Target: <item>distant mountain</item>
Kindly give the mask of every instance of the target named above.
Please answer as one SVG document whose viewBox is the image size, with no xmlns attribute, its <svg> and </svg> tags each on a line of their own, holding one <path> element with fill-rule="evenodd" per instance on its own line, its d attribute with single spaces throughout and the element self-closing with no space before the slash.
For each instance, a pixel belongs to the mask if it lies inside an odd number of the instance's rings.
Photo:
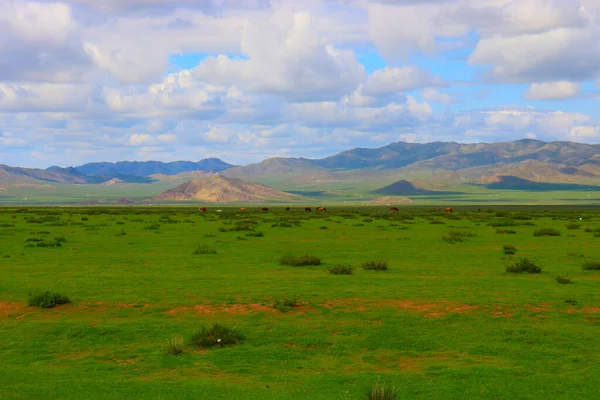
<svg viewBox="0 0 600 400">
<path fill-rule="evenodd" d="M 373 193 L 386 195 L 391 196 L 400 196 L 423 195 L 440 195 L 457 194 L 461 194 L 458 192 L 448 192 L 429 190 L 418 188 L 414 186 L 411 182 L 404 180 L 400 180 L 392 184 L 373 191 Z"/>
<path fill-rule="evenodd" d="M 102 162 L 94 163 L 90 163 L 74 168 L 79 172 L 83 174 L 92 176 L 99 175 L 105 175 L 116 176 L 117 174 L 141 177 L 147 177 L 154 174 L 174 175 L 183 172 L 195 171 L 214 172 L 219 172 L 234 166 L 216 158 L 208 158 L 197 162 L 185 161 L 181 161 L 165 163 L 158 161 L 125 161 L 114 163 Z"/>
<path fill-rule="evenodd" d="M 531 181 L 513 176 L 499 176 L 496 182 L 485 185 L 486 188 L 494 190 L 502 189 L 507 190 L 543 191 L 566 191 L 570 190 L 581 191 L 600 191 L 600 187 L 596 185 L 596 186 L 562 183 L 537 182 Z"/>
<path fill-rule="evenodd" d="M 44 182 L 66 183 L 75 184 L 100 183 L 100 178 L 90 178 L 78 172 L 72 168 L 62 168 L 54 167 L 46 170 L 15 167 L 11 167 L 6 165 L 0 165 L 0 180 L 13 183 Z"/>
<path fill-rule="evenodd" d="M 278 200 L 292 200 L 298 197 L 293 195 L 273 189 L 263 185 L 254 183 L 249 183 L 237 178 L 229 178 L 219 175 L 215 175 L 204 179 L 192 180 L 184 183 L 176 187 L 154 197 L 153 200 L 164 201 L 174 201 L 199 200 L 203 202 L 220 203 L 243 202 L 260 202 Z"/>
<path fill-rule="evenodd" d="M 547 163 L 559 164 L 570 167 L 600 162 L 600 144 L 593 145 L 570 142 L 553 142 L 549 143 L 531 139 L 523 139 L 511 142 L 493 143 L 460 144 L 453 142 L 436 142 L 423 144 L 399 142 L 375 149 L 356 148 L 320 160 L 310 160 L 313 164 L 329 169 L 363 169 L 367 168 L 384 169 L 396 169 L 417 163 L 423 168 L 434 169 L 455 170 L 499 163 L 513 163 L 528 160 L 535 160 Z"/>
</svg>

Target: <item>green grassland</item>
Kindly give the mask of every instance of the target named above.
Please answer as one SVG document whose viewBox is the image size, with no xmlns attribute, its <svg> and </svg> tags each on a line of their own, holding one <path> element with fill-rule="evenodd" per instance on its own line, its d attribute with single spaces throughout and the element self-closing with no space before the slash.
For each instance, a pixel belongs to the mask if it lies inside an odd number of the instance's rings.
<svg viewBox="0 0 600 400">
<path fill-rule="evenodd" d="M 600 271 L 582 269 L 583 262 L 600 261 L 600 210 L 594 207 L 457 207 L 447 215 L 433 207 L 405 207 L 398 213 L 388 213 L 385 207 L 330 207 L 324 212 L 305 214 L 302 207 L 271 207 L 268 213 L 227 207 L 219 214 L 213 206 L 205 215 L 190 207 L 142 207 L 86 208 L 64 207 L 0 208 L 0 399 L 363 399 L 365 391 L 378 381 L 398 385 L 401 398 L 452 399 L 596 399 L 600 380 Z M 206 349 L 188 343 L 195 331 L 216 321 L 234 328 L 245 336 L 239 344 Z M 28 305 L 28 292 L 45 289 L 70 297 L 71 303 L 45 309 Z M 511 274 L 505 269 L 524 256 L 543 268 L 540 274 Z M 280 257 L 292 254 L 318 256 L 323 263 L 316 266 L 280 265 Z M 180 355 L 166 354 L 164 343 L 175 336 L 182 336 L 186 345 Z M 360 268 L 361 263 L 372 260 L 388 260 L 389 270 L 377 271 Z M 356 266 L 353 275 L 333 275 L 327 270 L 338 263 Z M 274 307 L 275 302 L 296 297 L 298 303 L 288 309 Z M 534 231 L 546 228 L 558 230 L 561 236 L 534 236 Z M 558 284 L 554 276 L 570 277 L 572 284 Z M 503 245 L 515 245 L 515 255 L 505 255 Z M 38 247 L 41 242 L 55 247 Z"/>
</svg>

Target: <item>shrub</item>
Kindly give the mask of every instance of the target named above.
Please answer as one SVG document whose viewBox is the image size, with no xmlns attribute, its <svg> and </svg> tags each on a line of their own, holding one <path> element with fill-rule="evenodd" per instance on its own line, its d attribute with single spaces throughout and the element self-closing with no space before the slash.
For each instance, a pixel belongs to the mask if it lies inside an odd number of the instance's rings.
<svg viewBox="0 0 600 400">
<path fill-rule="evenodd" d="M 515 246 L 510 244 L 505 244 L 507 245 L 503 245 L 503 250 L 504 254 L 509 255 L 514 255 L 516 252 L 516 248 Z"/>
<path fill-rule="evenodd" d="M 332 267 L 328 268 L 329 273 L 339 275 L 351 275 L 354 273 L 355 267 L 351 265 L 347 265 L 337 264 L 339 265 L 330 266 Z"/>
<path fill-rule="evenodd" d="M 566 298 L 565 303 L 569 304 L 574 305 L 578 304 L 577 300 L 573 299 L 567 299 Z"/>
<path fill-rule="evenodd" d="M 466 231 L 461 231 L 451 230 L 448 235 L 449 236 L 442 236 L 442 240 L 450 244 L 454 244 L 458 242 L 464 242 L 466 237 L 467 238 L 474 236 L 472 232 Z"/>
<path fill-rule="evenodd" d="M 428 223 L 430 224 L 445 224 L 445 222 L 440 220 L 433 220 Z"/>
<path fill-rule="evenodd" d="M 384 384 L 379 384 L 379 380 L 371 389 L 367 390 L 363 398 L 366 400 L 397 400 L 399 395 L 399 387 L 392 385 L 388 387 Z"/>
<path fill-rule="evenodd" d="M 365 262 L 361 264 L 361 267 L 366 270 L 388 270 L 388 262 L 384 260 L 371 260 Z"/>
<path fill-rule="evenodd" d="M 244 336 L 234 328 L 230 328 L 224 325 L 217 323 L 215 323 L 209 326 L 206 326 L 197 331 L 191 338 L 191 344 L 199 347 L 206 348 L 217 346 L 222 346 L 230 344 L 236 344 L 243 340 Z"/>
<path fill-rule="evenodd" d="M 374 220 L 370 218 L 366 218 L 361 222 L 370 223 Z"/>
<path fill-rule="evenodd" d="M 194 255 L 205 254 L 215 254 L 217 253 L 216 249 L 213 248 L 205 244 L 199 244 L 193 252 L 192 254 Z"/>
<path fill-rule="evenodd" d="M 551 228 L 540 228 L 542 229 L 535 230 L 533 234 L 533 235 L 537 237 L 540 236 L 561 236 L 561 232 L 555 229 Z"/>
<path fill-rule="evenodd" d="M 554 276 L 554 280 L 555 279 L 557 283 L 562 284 L 571 284 L 572 282 L 572 280 L 566 276 Z"/>
<path fill-rule="evenodd" d="M 516 234 L 516 231 L 511 229 L 497 229 L 496 232 L 498 234 Z"/>
<path fill-rule="evenodd" d="M 165 344 L 164 347 L 166 353 L 172 355 L 178 355 L 182 353 L 184 348 L 183 337 L 179 336 L 175 336 L 168 339 Z"/>
<path fill-rule="evenodd" d="M 274 308 L 281 312 L 286 312 L 290 310 L 292 308 L 299 305 L 299 302 L 295 296 L 294 297 L 287 299 L 289 298 L 285 298 L 282 300 L 276 300 L 274 304 Z"/>
<path fill-rule="evenodd" d="M 320 226 L 319 230 L 320 229 L 322 230 L 326 230 L 329 228 L 326 226 Z"/>
<path fill-rule="evenodd" d="M 153 223 L 148 225 L 143 229 L 150 230 L 159 230 L 161 225 L 157 223 Z"/>
<path fill-rule="evenodd" d="M 283 265 L 299 266 L 316 265 L 321 265 L 321 259 L 313 255 L 307 255 L 285 255 L 280 258 L 280 264 Z"/>
<path fill-rule="evenodd" d="M 589 262 L 585 262 L 582 266 L 583 270 L 600 270 L 600 262 L 598 261 L 587 261 Z"/>
<path fill-rule="evenodd" d="M 566 228 L 570 230 L 578 229 L 580 228 L 580 224 L 574 223 L 569 223 L 565 225 Z"/>
<path fill-rule="evenodd" d="M 521 273 L 525 272 L 530 273 L 539 273 L 542 271 L 541 268 L 532 261 L 526 258 L 523 258 L 511 265 L 506 267 L 506 272 L 513 273 Z"/>
<path fill-rule="evenodd" d="M 264 236 L 264 232 L 248 232 L 250 233 L 246 233 L 245 236 L 250 237 L 262 237 Z"/>
<path fill-rule="evenodd" d="M 125 236 L 126 234 L 126 233 L 122 228 L 121 231 L 116 233 L 115 232 L 115 236 Z"/>
<path fill-rule="evenodd" d="M 62 295 L 58 293 L 52 293 L 48 291 L 41 292 L 33 291 L 29 292 L 28 305 L 31 306 L 35 306 L 43 308 L 51 308 L 57 305 L 68 304 L 72 301 L 66 296 Z"/>
</svg>

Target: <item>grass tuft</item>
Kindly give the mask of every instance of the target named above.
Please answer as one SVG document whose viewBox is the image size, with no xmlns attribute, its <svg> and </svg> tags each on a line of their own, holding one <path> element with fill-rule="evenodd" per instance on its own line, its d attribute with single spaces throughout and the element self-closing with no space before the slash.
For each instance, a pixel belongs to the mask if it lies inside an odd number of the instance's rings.
<svg viewBox="0 0 600 400">
<path fill-rule="evenodd" d="M 337 275 L 351 275 L 355 272 L 355 267 L 351 265 L 347 265 L 339 264 L 338 265 L 330 266 L 332 267 L 328 268 L 329 273 Z"/>
<path fill-rule="evenodd" d="M 366 270 L 387 270 L 389 269 L 389 265 L 387 261 L 383 260 L 371 260 L 365 262 L 361 264 L 361 267 Z"/>
<path fill-rule="evenodd" d="M 503 250 L 504 254 L 509 255 L 514 255 L 516 252 L 516 248 L 514 245 L 510 244 L 505 244 L 507 245 L 503 245 Z"/>
<path fill-rule="evenodd" d="M 240 343 L 244 339 L 244 335 L 235 328 L 231 328 L 227 326 L 215 323 L 209 326 L 206 326 L 197 331 L 190 339 L 192 345 L 204 348 L 208 348 L 216 346 L 221 346 Z"/>
<path fill-rule="evenodd" d="M 178 355 L 182 353 L 184 349 L 184 346 L 183 337 L 179 336 L 175 336 L 168 339 L 165 344 L 164 347 L 166 353 L 172 355 Z"/>
<path fill-rule="evenodd" d="M 313 255 L 285 255 L 281 257 L 279 261 L 281 265 L 299 266 L 303 266 L 312 265 L 316 266 L 321 264 L 321 259 Z"/>
<path fill-rule="evenodd" d="M 562 284 L 569 284 L 573 283 L 571 279 L 566 276 L 554 276 L 554 280 L 555 279 L 557 283 Z"/>
<path fill-rule="evenodd" d="M 194 255 L 207 254 L 217 254 L 217 250 L 205 244 L 199 244 L 193 252 L 192 254 Z"/>
<path fill-rule="evenodd" d="M 535 230 L 533 234 L 533 236 L 539 237 L 540 236 L 561 236 L 561 232 L 555 229 L 551 228 L 540 228 L 542 229 Z"/>
<path fill-rule="evenodd" d="M 285 298 L 282 300 L 276 300 L 274 304 L 274 308 L 281 312 L 286 312 L 288 311 L 294 307 L 300 305 L 298 300 L 295 296 L 291 298 Z"/>
<path fill-rule="evenodd" d="M 394 385 L 388 386 L 383 384 L 378 381 L 371 389 L 367 390 L 363 399 L 368 400 L 397 400 L 399 397 L 399 387 Z"/>
<path fill-rule="evenodd" d="M 587 261 L 582 265 L 582 269 L 585 270 L 600 270 L 600 261 Z"/>
<path fill-rule="evenodd" d="M 542 271 L 540 267 L 532 261 L 527 258 L 523 258 L 511 265 L 506 267 L 506 272 L 511 273 L 539 273 Z"/>
</svg>

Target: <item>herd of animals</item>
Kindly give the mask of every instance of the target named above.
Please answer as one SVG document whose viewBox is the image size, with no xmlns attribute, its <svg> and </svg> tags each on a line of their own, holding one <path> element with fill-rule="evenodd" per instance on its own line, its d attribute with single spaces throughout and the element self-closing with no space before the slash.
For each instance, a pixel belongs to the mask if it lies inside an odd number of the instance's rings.
<svg viewBox="0 0 600 400">
<path fill-rule="evenodd" d="M 207 206 L 200 206 L 199 211 L 204 213 L 208 211 Z M 316 207 L 316 211 L 320 213 L 328 210 L 323 207 Z M 399 212 L 398 207 L 390 207 L 388 211 L 395 212 Z M 453 213 L 453 209 L 449 207 L 444 209 L 444 213 Z M 269 210 L 266 206 L 260 209 L 261 212 L 268 212 Z M 311 207 L 305 207 L 304 210 L 307 213 L 312 211 Z M 247 211 L 247 208 L 242 207 L 240 210 L 241 212 Z M 286 207 L 285 211 L 291 211 L 290 207 Z M 217 209 L 216 212 L 222 212 L 222 209 Z M 441 211 L 441 208 L 437 208 L 438 211 Z"/>
</svg>

